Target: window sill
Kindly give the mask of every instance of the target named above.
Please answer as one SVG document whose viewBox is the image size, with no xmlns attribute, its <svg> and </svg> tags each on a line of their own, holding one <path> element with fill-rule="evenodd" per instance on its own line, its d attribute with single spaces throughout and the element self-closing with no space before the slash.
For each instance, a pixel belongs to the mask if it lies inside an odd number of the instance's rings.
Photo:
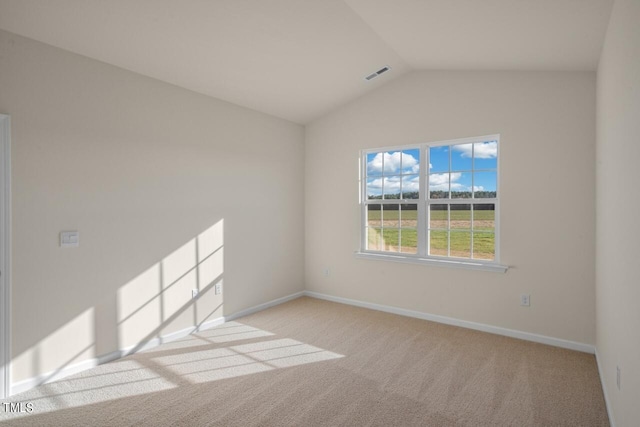
<svg viewBox="0 0 640 427">
<path fill-rule="evenodd" d="M 458 260 L 449 260 L 426 258 L 422 257 L 398 254 L 386 254 L 366 252 L 355 252 L 355 257 L 363 259 L 387 261 L 403 263 L 418 264 L 459 269 L 463 269 L 478 270 L 504 273 L 508 270 L 508 266 L 492 263 L 485 263 L 469 260 L 470 261 Z"/>
</svg>

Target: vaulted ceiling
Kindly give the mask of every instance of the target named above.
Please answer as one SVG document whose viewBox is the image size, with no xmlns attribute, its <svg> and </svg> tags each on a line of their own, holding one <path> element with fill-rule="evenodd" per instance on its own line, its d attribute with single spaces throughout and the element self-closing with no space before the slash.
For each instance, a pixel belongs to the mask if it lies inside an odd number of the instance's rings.
<svg viewBox="0 0 640 427">
<path fill-rule="evenodd" d="M 613 0 L 0 0 L 0 28 L 27 37 L 204 94 L 303 124 L 411 70 L 433 69 L 460 70 L 596 70 Z M 385 65 L 392 70 L 369 82 L 363 78 Z"/>
</svg>

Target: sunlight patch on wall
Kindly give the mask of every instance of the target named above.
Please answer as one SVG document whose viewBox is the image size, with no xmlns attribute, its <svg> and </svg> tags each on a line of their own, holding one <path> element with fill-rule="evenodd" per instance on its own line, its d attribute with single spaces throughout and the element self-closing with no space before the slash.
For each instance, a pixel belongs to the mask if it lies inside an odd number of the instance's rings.
<svg viewBox="0 0 640 427">
<path fill-rule="evenodd" d="M 199 289 L 197 270 L 198 265 L 196 247 L 196 239 L 192 239 L 191 241 L 179 248 L 161 261 L 162 282 L 161 291 L 163 294 L 161 299 L 162 307 L 163 321 L 173 316 L 172 323 L 180 324 L 182 328 L 193 324 L 193 306 L 189 304 L 192 300 L 192 289 Z M 172 325 L 167 323 L 163 331 L 170 332 Z"/>
<path fill-rule="evenodd" d="M 197 240 L 198 246 L 197 248 L 199 257 L 198 261 L 200 262 L 204 261 L 207 257 L 223 247 L 224 241 L 224 220 L 220 220 L 208 229 L 203 232 L 199 235 Z"/>
<path fill-rule="evenodd" d="M 119 347 L 122 348 L 136 344 L 153 332 L 161 318 L 161 311 L 160 302 L 158 298 L 160 277 L 160 265 L 156 264 L 124 286 L 119 289 L 117 297 L 118 317 L 119 328 L 118 326 Z"/>
<path fill-rule="evenodd" d="M 187 242 L 144 272 L 120 288 L 117 296 L 118 314 L 118 344 L 120 349 L 127 349 L 189 327 L 198 327 L 205 322 L 222 316 L 223 296 L 215 294 L 213 284 L 221 283 L 224 270 L 224 221 L 221 219 L 197 236 Z M 193 297 L 194 289 L 197 293 L 197 297 Z"/>
<path fill-rule="evenodd" d="M 27 350 L 15 358 L 12 363 L 13 375 L 19 373 L 20 377 L 27 378 L 35 377 L 44 372 L 44 379 L 52 378 L 62 369 L 77 362 L 95 357 L 94 312 L 93 306 L 80 314 Z"/>
</svg>

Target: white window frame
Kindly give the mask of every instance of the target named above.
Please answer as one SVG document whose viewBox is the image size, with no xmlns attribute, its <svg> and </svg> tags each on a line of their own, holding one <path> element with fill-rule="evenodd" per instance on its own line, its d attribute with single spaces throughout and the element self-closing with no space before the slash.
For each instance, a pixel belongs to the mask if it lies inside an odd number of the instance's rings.
<svg viewBox="0 0 640 427">
<path fill-rule="evenodd" d="M 508 267 L 500 264 L 500 181 L 501 177 L 500 168 L 500 134 L 482 136 L 408 145 L 368 149 L 360 151 L 360 202 L 361 214 L 360 237 L 360 251 L 356 252 L 356 256 L 360 258 L 422 264 L 500 272 L 506 272 Z M 429 178 L 428 167 L 430 161 L 429 156 L 429 148 L 433 147 L 480 143 L 487 141 L 497 141 L 497 167 L 496 198 L 490 198 L 430 199 L 428 193 Z M 428 254 L 429 235 L 428 231 L 430 204 L 446 204 L 450 205 L 459 204 L 471 205 L 476 204 L 495 204 L 494 253 L 494 260 L 488 260 L 439 256 Z M 367 156 L 372 153 L 391 152 L 399 152 L 420 149 L 419 190 L 419 199 L 404 199 L 368 200 L 367 189 Z M 411 254 L 396 252 L 371 250 L 367 249 L 367 208 L 368 204 L 381 204 L 402 205 L 417 204 L 417 223 L 418 243 L 417 254 Z M 473 161 L 471 173 L 473 187 L 475 166 Z M 451 172 L 451 149 L 449 171 Z M 473 250 L 473 242 L 470 249 Z"/>
</svg>

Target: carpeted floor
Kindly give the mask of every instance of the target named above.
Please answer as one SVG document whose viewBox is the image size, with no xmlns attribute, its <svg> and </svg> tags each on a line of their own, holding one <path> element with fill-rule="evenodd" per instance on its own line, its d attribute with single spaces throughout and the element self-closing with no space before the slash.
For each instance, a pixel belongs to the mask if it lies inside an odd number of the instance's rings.
<svg viewBox="0 0 640 427">
<path fill-rule="evenodd" d="M 33 413 L 15 416 L 0 410 L 0 424 L 16 426 L 206 426 L 312 426 L 316 425 L 435 426 L 608 426 L 607 415 L 595 359 L 592 355 L 445 325 L 303 297 L 264 311 L 111 363 L 12 397 L 10 401 L 33 402 Z"/>
</svg>

